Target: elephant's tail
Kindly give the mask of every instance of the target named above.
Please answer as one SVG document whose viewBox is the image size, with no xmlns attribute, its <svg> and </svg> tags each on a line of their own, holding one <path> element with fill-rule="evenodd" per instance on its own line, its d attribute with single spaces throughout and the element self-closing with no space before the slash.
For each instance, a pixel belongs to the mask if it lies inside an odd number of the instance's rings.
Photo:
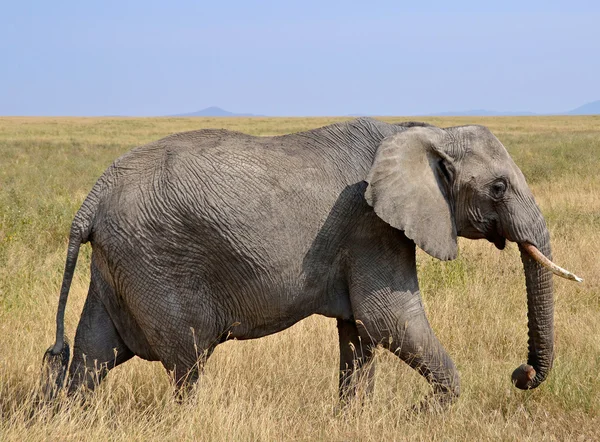
<svg viewBox="0 0 600 442">
<path fill-rule="evenodd" d="M 55 392 L 62 388 L 69 362 L 70 356 L 69 344 L 64 331 L 64 319 L 67 300 L 77 261 L 81 244 L 87 242 L 91 233 L 92 225 L 98 202 L 96 189 L 92 189 L 92 191 L 76 215 L 71 227 L 66 260 L 56 317 L 56 334 L 55 343 L 45 353 L 43 359 L 43 384 L 44 394 L 47 399 L 53 397 Z"/>
<path fill-rule="evenodd" d="M 75 269 L 81 244 L 84 240 L 77 216 L 71 228 L 66 261 L 56 317 L 56 336 L 54 345 L 45 352 L 43 360 L 44 390 L 44 394 L 46 398 L 51 398 L 58 389 L 62 388 L 68 366 L 70 355 L 70 350 L 68 341 L 64 333 L 64 320 L 65 310 L 69 292 Z"/>
<path fill-rule="evenodd" d="M 65 266 L 59 300 L 56 321 L 56 337 L 55 344 L 49 350 L 53 356 L 61 353 L 65 344 L 64 335 L 64 317 L 66 305 L 70 288 L 74 273 L 82 239 L 78 229 L 73 225 L 71 229 Z"/>
</svg>

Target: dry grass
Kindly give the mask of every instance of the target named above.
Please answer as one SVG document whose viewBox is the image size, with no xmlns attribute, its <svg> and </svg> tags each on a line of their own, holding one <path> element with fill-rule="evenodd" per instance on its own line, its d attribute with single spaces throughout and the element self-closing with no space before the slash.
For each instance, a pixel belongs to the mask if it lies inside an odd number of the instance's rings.
<svg viewBox="0 0 600 442">
<path fill-rule="evenodd" d="M 80 440 L 84 438 L 120 440 L 284 440 L 600 440 L 600 191 L 600 117 L 506 118 L 428 118 L 429 122 L 445 126 L 473 122 L 488 125 L 506 145 L 528 179 L 551 229 L 555 261 L 586 278 L 582 285 L 556 280 L 556 362 L 550 377 L 537 391 L 521 392 L 510 386 L 510 372 L 526 358 L 526 305 L 522 270 L 515 246 L 501 253 L 485 242 L 460 240 L 460 258 L 443 264 L 419 252 L 420 278 L 429 319 L 461 371 L 463 392 L 459 402 L 443 415 L 411 414 L 409 408 L 428 391 L 425 382 L 398 359 L 383 351 L 378 357 L 375 396 L 366 406 L 337 415 L 337 336 L 333 320 L 314 316 L 279 334 L 254 341 L 225 343 L 213 354 L 197 392 L 182 405 L 174 403 L 169 379 L 159 364 L 133 360 L 112 371 L 104 384 L 85 404 L 62 402 L 60 409 L 31 412 L 43 352 L 53 341 L 54 319 L 70 221 L 93 182 L 116 156 L 132 147 L 173 132 L 204 127 L 225 127 L 259 135 L 278 134 L 315 127 L 340 119 L 328 118 L 218 119 L 0 118 L 0 333 L 0 440 Z M 67 309 L 67 331 L 72 339 L 88 284 L 89 247 L 83 248 Z"/>
</svg>

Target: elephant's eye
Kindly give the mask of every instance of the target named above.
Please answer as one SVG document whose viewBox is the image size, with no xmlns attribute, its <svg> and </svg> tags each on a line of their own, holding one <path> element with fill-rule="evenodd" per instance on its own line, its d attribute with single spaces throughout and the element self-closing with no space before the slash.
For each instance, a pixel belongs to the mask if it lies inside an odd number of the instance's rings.
<svg viewBox="0 0 600 442">
<path fill-rule="evenodd" d="M 506 191 L 507 187 L 506 182 L 503 180 L 496 180 L 491 186 L 491 191 L 492 195 L 495 199 L 499 199 L 503 197 Z"/>
</svg>

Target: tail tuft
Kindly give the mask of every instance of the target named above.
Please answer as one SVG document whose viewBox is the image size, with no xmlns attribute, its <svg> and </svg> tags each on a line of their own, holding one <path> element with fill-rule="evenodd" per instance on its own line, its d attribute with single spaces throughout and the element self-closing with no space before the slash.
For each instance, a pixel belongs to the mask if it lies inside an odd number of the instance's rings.
<svg viewBox="0 0 600 442">
<path fill-rule="evenodd" d="M 45 400 L 50 400 L 54 398 L 58 392 L 62 389 L 65 379 L 70 358 L 70 347 L 67 339 L 65 336 L 63 345 L 59 348 L 55 345 L 51 347 L 45 352 L 42 363 L 42 393 Z"/>
</svg>

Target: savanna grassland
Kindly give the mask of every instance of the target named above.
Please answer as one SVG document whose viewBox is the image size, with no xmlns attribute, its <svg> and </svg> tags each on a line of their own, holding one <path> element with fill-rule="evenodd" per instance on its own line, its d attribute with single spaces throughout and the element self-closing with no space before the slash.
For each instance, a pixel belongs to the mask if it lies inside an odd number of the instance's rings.
<svg viewBox="0 0 600 442">
<path fill-rule="evenodd" d="M 115 158 L 133 147 L 174 132 L 209 127 L 229 128 L 257 135 L 282 134 L 320 126 L 342 119 L 328 118 L 141 119 L 97 118 L 0 118 L 0 440 L 244 440 L 600 440 L 600 117 L 532 117 L 472 118 L 426 118 L 426 122 L 444 126 L 472 123 L 486 124 L 499 137 L 523 171 L 545 216 L 551 233 L 555 261 L 586 279 L 580 284 L 555 278 L 556 360 L 548 380 L 534 392 L 516 390 L 509 381 L 512 370 L 526 360 L 527 337 L 525 284 L 517 248 L 511 243 L 502 253 L 485 241 L 460 240 L 458 259 L 444 264 L 419 251 L 419 278 L 430 322 L 461 371 L 462 397 L 444 414 L 413 414 L 410 408 L 429 391 L 424 379 L 387 351 L 378 353 L 375 396 L 363 406 L 337 413 L 337 334 L 334 320 L 314 316 L 281 333 L 260 340 L 226 343 L 216 348 L 196 393 L 179 405 L 174 401 L 169 377 L 160 364 L 135 359 L 115 369 L 85 404 L 61 399 L 56 410 L 49 407 L 33 412 L 43 352 L 53 343 L 56 311 L 71 219 L 94 182 Z M 72 340 L 87 291 L 90 247 L 83 245 L 67 308 L 66 331 Z M 408 118 L 385 118 L 389 121 L 402 121 Z"/>
</svg>

